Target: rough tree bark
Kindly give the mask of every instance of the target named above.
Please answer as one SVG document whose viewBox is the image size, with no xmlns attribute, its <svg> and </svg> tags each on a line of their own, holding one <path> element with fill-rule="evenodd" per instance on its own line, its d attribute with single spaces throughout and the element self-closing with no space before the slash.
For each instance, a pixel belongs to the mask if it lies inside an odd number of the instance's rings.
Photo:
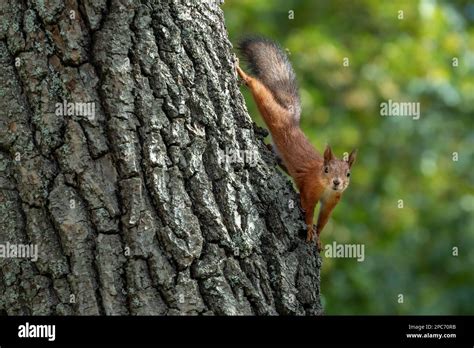
<svg viewBox="0 0 474 348">
<path fill-rule="evenodd" d="M 7 315 L 130 315 L 215 314 L 234 315 L 321 314 L 319 276 L 320 260 L 314 247 L 303 242 L 305 228 L 297 196 L 290 181 L 279 172 L 274 159 L 263 143 L 264 133 L 249 119 L 233 68 L 233 50 L 226 33 L 222 11 L 214 1 L 106 0 L 2 0 L 0 6 L 0 244 L 38 244 L 39 258 L 36 262 L 26 258 L 0 258 L 0 314 Z M 80 115 L 58 115 L 58 103 L 94 103 L 95 117 Z M 257 163 L 223 163 L 224 154 L 245 149 L 257 155 Z"/>
</svg>

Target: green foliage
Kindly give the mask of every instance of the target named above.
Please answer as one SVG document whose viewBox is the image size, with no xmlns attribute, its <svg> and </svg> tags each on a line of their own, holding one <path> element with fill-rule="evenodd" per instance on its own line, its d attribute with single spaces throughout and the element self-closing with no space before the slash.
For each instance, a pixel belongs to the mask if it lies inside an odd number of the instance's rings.
<svg viewBox="0 0 474 348">
<path fill-rule="evenodd" d="M 356 146 L 360 151 L 354 168 L 351 185 L 322 235 L 323 244 L 340 243 L 360 243 L 365 245 L 365 261 L 323 257 L 322 289 L 327 314 L 474 314 L 474 189 L 473 159 L 474 137 L 473 126 L 474 106 L 474 5 L 468 1 L 369 1 L 283 1 L 242 0 L 225 3 L 223 7 L 231 41 L 235 44 L 240 36 L 255 33 L 273 38 L 288 50 L 300 84 L 303 108 L 301 127 L 319 150 L 328 142 L 339 156 Z M 380 116 L 380 103 L 390 100 L 420 102 L 421 118 Z M 258 124 L 263 124 L 250 94 L 245 91 L 248 109 Z M 342 66 L 346 56 L 349 60 L 349 67 Z M 398 303 L 398 294 L 403 294 L 404 302 Z M 455 246 L 459 251 L 459 256 L 452 256 Z M 458 153 L 458 161 L 453 160 L 453 152 Z M 403 200 L 403 208 L 398 208 L 399 200 Z M 453 66 L 456 57 L 459 63 L 457 67 Z"/>
</svg>

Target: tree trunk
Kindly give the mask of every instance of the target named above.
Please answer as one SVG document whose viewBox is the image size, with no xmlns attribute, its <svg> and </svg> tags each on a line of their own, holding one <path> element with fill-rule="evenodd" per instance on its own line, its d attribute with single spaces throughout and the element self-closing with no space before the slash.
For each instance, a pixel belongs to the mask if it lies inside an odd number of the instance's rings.
<svg viewBox="0 0 474 348">
<path fill-rule="evenodd" d="M 106 0 L 9 0 L 0 3 L 0 244 L 5 256 L 0 258 L 0 315 L 139 315 L 218 314 L 230 315 L 321 314 L 319 260 L 315 246 L 304 243 L 305 227 L 297 196 L 290 181 L 279 172 L 274 159 L 263 143 L 264 133 L 253 124 L 246 110 L 233 67 L 233 50 L 226 33 L 222 11 L 214 1 Z M 29 245 L 31 254 L 12 256 L 12 249 Z M 244 162 L 235 156 L 242 149 L 247 156 Z M 31 258 L 33 247 L 38 246 L 38 259 Z"/>
</svg>

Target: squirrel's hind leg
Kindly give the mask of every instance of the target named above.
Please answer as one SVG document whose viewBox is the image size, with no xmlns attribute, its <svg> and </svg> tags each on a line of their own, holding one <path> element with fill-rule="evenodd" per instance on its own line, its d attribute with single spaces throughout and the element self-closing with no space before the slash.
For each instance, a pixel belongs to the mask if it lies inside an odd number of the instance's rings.
<svg viewBox="0 0 474 348">
<path fill-rule="evenodd" d="M 237 73 L 247 86 L 252 79 L 252 77 L 246 74 L 240 67 L 239 63 L 239 59 L 240 58 L 236 57 L 235 64 L 235 68 Z"/>
</svg>

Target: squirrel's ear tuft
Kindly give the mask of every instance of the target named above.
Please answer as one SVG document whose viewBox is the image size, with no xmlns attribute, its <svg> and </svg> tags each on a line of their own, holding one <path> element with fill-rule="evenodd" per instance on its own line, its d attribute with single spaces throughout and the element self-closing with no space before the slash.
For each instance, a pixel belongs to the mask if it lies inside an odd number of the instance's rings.
<svg viewBox="0 0 474 348">
<path fill-rule="evenodd" d="M 328 145 L 327 144 L 324 153 L 324 163 L 325 165 L 331 161 L 334 157 L 334 156 L 332 152 L 331 147 Z"/>
<path fill-rule="evenodd" d="M 351 168 L 353 164 L 354 163 L 357 156 L 357 149 L 353 149 L 349 155 L 347 162 L 348 162 L 349 168 Z"/>
</svg>

